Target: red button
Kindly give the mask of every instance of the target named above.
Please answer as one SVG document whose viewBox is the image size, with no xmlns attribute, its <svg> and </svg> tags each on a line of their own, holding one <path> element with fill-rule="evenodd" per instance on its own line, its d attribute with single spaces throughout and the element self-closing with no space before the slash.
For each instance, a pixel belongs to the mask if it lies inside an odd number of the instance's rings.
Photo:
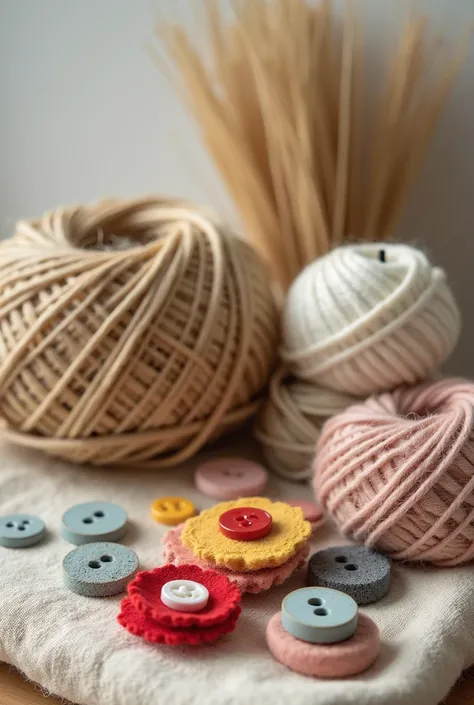
<svg viewBox="0 0 474 705">
<path fill-rule="evenodd" d="M 266 511 L 261 509 L 249 507 L 242 507 L 229 510 L 221 515 L 219 519 L 219 527 L 221 532 L 227 537 L 234 540 L 250 541 L 262 538 L 270 533 L 272 526 L 272 516 Z"/>
</svg>

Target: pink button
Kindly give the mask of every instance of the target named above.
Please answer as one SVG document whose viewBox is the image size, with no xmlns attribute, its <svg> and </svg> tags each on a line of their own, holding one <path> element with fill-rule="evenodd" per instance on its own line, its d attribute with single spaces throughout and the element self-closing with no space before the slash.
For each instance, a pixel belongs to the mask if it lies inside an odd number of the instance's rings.
<svg viewBox="0 0 474 705">
<path fill-rule="evenodd" d="M 200 491 L 213 499 L 226 500 L 248 496 L 259 496 L 266 484 L 268 477 L 266 470 L 258 464 L 242 458 L 232 458 L 228 457 L 210 460 L 202 464 L 195 473 L 195 484 Z"/>
<path fill-rule="evenodd" d="M 219 527 L 221 532 L 227 537 L 234 540 L 245 541 L 250 541 L 262 538 L 270 533 L 272 526 L 272 516 L 264 510 L 251 507 L 239 507 L 227 511 L 222 514 L 219 519 Z"/>
<path fill-rule="evenodd" d="M 311 523 L 315 523 L 320 521 L 323 517 L 323 513 L 320 507 L 315 503 L 309 501 L 296 499 L 298 500 L 285 500 L 287 504 L 292 506 L 299 507 L 303 510 L 304 519 Z"/>
</svg>

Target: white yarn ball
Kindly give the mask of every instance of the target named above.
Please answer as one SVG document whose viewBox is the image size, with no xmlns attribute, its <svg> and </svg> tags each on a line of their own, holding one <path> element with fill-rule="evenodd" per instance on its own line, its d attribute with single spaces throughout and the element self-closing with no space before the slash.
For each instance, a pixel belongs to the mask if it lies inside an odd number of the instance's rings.
<svg viewBox="0 0 474 705">
<path fill-rule="evenodd" d="M 284 310 L 282 358 L 297 377 L 348 393 L 362 395 L 392 388 L 402 383 L 414 383 L 431 375 L 449 356 L 456 344 L 460 331 L 460 314 L 443 270 L 430 264 L 424 253 L 410 246 L 400 244 L 373 243 L 340 247 L 306 267 L 295 280 L 288 294 Z"/>
</svg>

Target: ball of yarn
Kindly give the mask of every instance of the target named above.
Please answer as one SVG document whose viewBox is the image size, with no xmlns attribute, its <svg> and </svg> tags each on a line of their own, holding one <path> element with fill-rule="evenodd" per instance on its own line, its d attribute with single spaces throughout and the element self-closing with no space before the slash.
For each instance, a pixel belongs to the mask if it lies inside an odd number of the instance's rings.
<svg viewBox="0 0 474 705">
<path fill-rule="evenodd" d="M 318 499 L 343 534 L 380 549 L 394 558 L 411 561 L 424 561 L 447 566 L 464 563 L 474 558 L 474 383 L 458 379 L 448 379 L 411 388 L 399 388 L 352 407 L 327 422 L 318 443 L 315 462 L 315 487 Z"/>
<path fill-rule="evenodd" d="M 360 400 L 356 397 L 293 378 L 285 367 L 280 367 L 272 377 L 269 388 L 269 395 L 258 415 L 254 435 L 260 441 L 267 463 L 277 474 L 286 479 L 295 481 L 311 478 L 315 444 L 318 440 L 323 425 L 328 418 L 343 411 L 349 406 Z"/>
<path fill-rule="evenodd" d="M 128 201 L 112 201 L 51 211 L 38 220 L 19 222 L 15 235 L 0 245 L 0 408 L 10 439 L 74 461 L 102 464 L 126 464 L 156 467 L 173 465 L 194 454 L 205 442 L 244 420 L 256 410 L 259 392 L 266 384 L 273 367 L 278 331 L 278 316 L 265 267 L 252 248 L 203 210 L 183 202 L 153 198 Z"/>
<path fill-rule="evenodd" d="M 364 396 L 377 391 L 383 391 L 404 383 L 414 383 L 425 379 L 443 363 L 455 347 L 460 331 L 460 314 L 442 270 L 431 265 L 423 252 L 405 244 L 371 244 L 339 247 L 306 267 L 296 279 L 289 291 L 284 309 L 282 357 L 297 377 L 348 393 Z"/>
</svg>

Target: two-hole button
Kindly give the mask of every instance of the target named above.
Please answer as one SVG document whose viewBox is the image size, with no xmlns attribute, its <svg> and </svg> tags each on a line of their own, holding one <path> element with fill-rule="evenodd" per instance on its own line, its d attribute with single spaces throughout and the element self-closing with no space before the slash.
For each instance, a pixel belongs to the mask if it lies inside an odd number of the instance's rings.
<svg viewBox="0 0 474 705">
<path fill-rule="evenodd" d="M 294 591 L 285 597 L 282 603 L 281 623 L 285 630 L 293 636 L 300 640 L 316 644 L 327 644 L 339 642 L 350 638 L 354 633 L 357 627 L 358 609 L 356 602 L 349 596 L 341 592 L 326 588 L 310 587 Z"/>
<path fill-rule="evenodd" d="M 76 545 L 80 545 L 92 542 L 103 541 L 119 541 L 127 531 L 127 514 L 119 505 L 107 502 L 95 501 L 75 505 L 66 511 L 62 518 L 62 535 L 68 541 Z"/>
<path fill-rule="evenodd" d="M 66 587 L 80 595 L 91 597 L 103 597 L 118 594 L 124 591 L 128 583 L 135 574 L 138 568 L 138 557 L 133 550 L 120 544 L 108 542 L 86 543 L 67 554 L 63 562 L 63 580 Z"/>
<path fill-rule="evenodd" d="M 360 605 L 368 604 L 377 601 L 386 595 L 389 589 L 391 574 L 391 564 L 388 558 L 377 552 L 362 546 L 347 545 L 325 549 L 314 554 L 311 558 L 308 565 L 308 581 L 310 585 L 322 586 L 342 591 L 348 594 Z"/>
</svg>

